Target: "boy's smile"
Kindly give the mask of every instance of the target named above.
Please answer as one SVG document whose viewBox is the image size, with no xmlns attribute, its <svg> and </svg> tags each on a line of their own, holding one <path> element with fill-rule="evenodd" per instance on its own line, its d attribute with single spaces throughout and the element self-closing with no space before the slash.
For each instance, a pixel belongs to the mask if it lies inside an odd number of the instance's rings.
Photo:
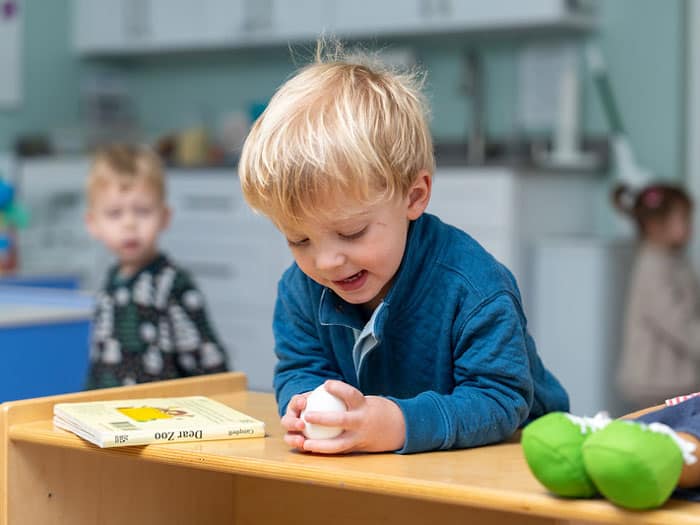
<svg viewBox="0 0 700 525">
<path fill-rule="evenodd" d="M 346 291 L 352 291 L 361 288 L 364 284 L 366 280 L 367 276 L 367 270 L 362 270 L 356 273 L 349 277 L 345 279 L 334 281 L 339 287 Z"/>
</svg>

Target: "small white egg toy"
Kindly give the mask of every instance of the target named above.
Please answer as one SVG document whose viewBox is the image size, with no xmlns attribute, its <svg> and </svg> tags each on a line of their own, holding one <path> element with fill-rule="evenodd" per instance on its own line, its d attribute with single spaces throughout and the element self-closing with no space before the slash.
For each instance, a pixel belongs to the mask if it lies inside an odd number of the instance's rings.
<svg viewBox="0 0 700 525">
<path fill-rule="evenodd" d="M 306 401 L 306 407 L 301 416 L 305 423 L 304 435 L 310 439 L 330 439 L 339 436 L 344 430 L 340 427 L 332 427 L 316 424 L 308 423 L 304 418 L 305 411 L 316 412 L 345 412 L 347 408 L 342 400 L 326 391 L 322 384 L 311 392 Z"/>
</svg>

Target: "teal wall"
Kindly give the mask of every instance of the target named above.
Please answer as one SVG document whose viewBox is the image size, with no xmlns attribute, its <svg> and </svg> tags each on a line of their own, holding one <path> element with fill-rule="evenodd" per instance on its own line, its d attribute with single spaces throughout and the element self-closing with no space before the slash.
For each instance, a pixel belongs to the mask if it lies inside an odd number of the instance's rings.
<svg viewBox="0 0 700 525">
<path fill-rule="evenodd" d="M 659 176 L 669 178 L 680 178 L 684 176 L 685 106 L 685 25 L 686 3 L 681 0 L 603 0 L 603 14 L 598 38 L 609 63 L 614 90 L 618 95 L 620 109 L 635 152 L 641 164 Z M 592 97 L 590 88 L 586 100 L 586 116 L 589 129 L 607 129 L 600 106 Z"/>
<path fill-rule="evenodd" d="M 23 95 L 22 103 L 18 108 L 9 110 L 0 110 L 0 150 L 11 149 L 17 135 L 31 133 L 41 133 L 51 130 L 77 126 L 79 119 L 79 73 L 81 66 L 72 53 L 70 47 L 71 16 L 69 0 L 20 0 L 20 8 L 23 14 L 22 44 L 21 42 L 23 68 L 22 73 Z"/>
<path fill-rule="evenodd" d="M 684 83 L 683 53 L 685 4 L 683 0 L 600 0 L 600 28 L 592 38 L 598 39 L 611 72 L 612 82 L 631 141 L 641 163 L 663 177 L 680 177 L 683 169 Z M 266 100 L 294 69 L 287 47 L 275 48 L 155 56 L 111 62 L 108 66 L 121 68 L 128 76 L 135 95 L 136 107 L 143 129 L 151 137 L 204 119 L 205 123 L 215 126 L 217 115 L 232 111 L 245 111 L 251 103 Z M 0 148 L 9 146 L 17 133 L 48 130 L 75 125 L 79 118 L 78 80 L 80 71 L 94 66 L 80 63 L 70 53 L 70 0 L 24 0 L 25 18 L 24 49 L 24 104 L 16 111 L 0 112 Z M 433 105 L 433 132 L 440 139 L 459 140 L 464 138 L 469 116 L 467 102 L 458 89 L 462 53 L 468 47 L 476 45 L 484 55 L 488 101 L 488 134 L 495 138 L 504 138 L 513 132 L 517 87 L 517 50 L 526 43 L 556 36 L 530 37 L 458 37 L 407 39 L 392 44 L 410 44 L 429 75 L 428 93 Z M 586 80 L 583 87 L 582 119 L 585 132 L 596 134 L 606 133 L 607 124 L 590 81 Z"/>
</svg>

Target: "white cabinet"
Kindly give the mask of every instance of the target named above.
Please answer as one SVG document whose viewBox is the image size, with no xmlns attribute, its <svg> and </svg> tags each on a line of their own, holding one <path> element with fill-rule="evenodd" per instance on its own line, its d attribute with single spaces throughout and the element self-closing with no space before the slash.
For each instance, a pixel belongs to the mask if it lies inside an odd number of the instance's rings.
<svg viewBox="0 0 700 525">
<path fill-rule="evenodd" d="M 336 0 L 331 31 L 341 37 L 368 37 L 389 34 L 404 34 L 516 29 L 522 30 L 552 27 L 585 29 L 593 25 L 594 20 L 592 11 L 584 7 L 575 7 L 565 0 L 401 0 L 384 0 L 380 2 L 369 0 Z"/>
<path fill-rule="evenodd" d="M 85 208 L 85 193 L 84 186 L 90 161 L 83 157 L 74 158 L 23 160 L 18 163 L 18 190 L 19 200 L 28 209 L 30 220 L 28 227 L 20 231 L 18 239 L 20 272 L 27 275 L 66 274 L 78 276 L 82 287 L 93 291 L 101 285 L 111 256 L 87 233 L 84 222 Z"/>
<path fill-rule="evenodd" d="M 357 38 L 399 34 L 431 33 L 502 29 L 575 28 L 590 28 L 594 20 L 590 12 L 572 8 L 566 0 L 445 0 L 274 0 L 104 0 L 73 0 L 74 39 L 76 51 L 82 54 L 120 54 L 198 49 L 244 47 L 316 40 L 323 32 L 345 38 Z"/>
<path fill-rule="evenodd" d="M 205 296 L 211 319 L 227 350 L 233 367 L 247 373 L 250 388 L 258 390 L 271 390 L 273 370 L 275 363 L 272 318 L 279 279 L 292 260 L 284 238 L 267 218 L 253 213 L 244 201 L 237 177 L 230 170 L 176 170 L 171 173 L 168 182 L 169 201 L 173 209 L 172 224 L 162 237 L 162 246 L 174 259 L 191 272 Z"/>
<path fill-rule="evenodd" d="M 201 0 L 197 2 L 182 0 L 73 0 L 74 40 L 75 49 L 80 53 L 123 53 L 147 51 L 171 48 L 187 48 L 198 45 L 216 36 L 208 26 L 211 18 L 220 21 L 226 20 L 226 13 L 220 12 L 226 4 L 212 0 Z"/>
<path fill-rule="evenodd" d="M 478 241 L 496 258 L 512 271 L 518 281 L 527 311 L 531 313 L 532 287 L 531 254 L 533 243 L 540 238 L 553 235 L 591 235 L 595 230 L 595 205 L 601 183 L 594 175 L 522 173 L 510 168 L 495 167 L 491 168 L 438 168 L 434 177 L 431 201 L 427 211 L 440 217 L 443 221 L 463 229 Z"/>
<path fill-rule="evenodd" d="M 629 269 L 633 261 L 634 243 L 630 241 L 605 239 L 598 237 L 554 237 L 537 241 L 534 251 L 534 321 L 530 327 L 544 362 L 569 392 L 572 413 L 591 416 L 604 409 L 618 417 L 628 411 L 615 387 L 615 376 L 622 339 L 622 330 Z"/>
<path fill-rule="evenodd" d="M 351 2 L 342 0 L 334 0 L 333 22 L 331 26 L 331 31 L 338 36 L 342 37 L 361 36 L 367 36 L 414 31 L 421 27 L 422 13 L 419 7 L 420 1 L 416 0 L 386 0 L 382 1 L 370 0 L 355 0 Z"/>
<path fill-rule="evenodd" d="M 534 29 L 550 27 L 587 28 L 593 24 L 592 7 L 586 8 L 585 2 L 577 4 L 566 0 L 452 0 L 418 0 L 421 7 L 425 29 L 457 30 L 502 29 Z"/>
<path fill-rule="evenodd" d="M 332 3 L 325 0 L 241 0 L 240 5 L 240 23 L 238 27 L 238 40 L 242 45 L 293 42 L 303 40 L 314 40 L 327 28 L 333 8 Z"/>
<path fill-rule="evenodd" d="M 73 0 L 74 37 L 76 52 L 83 54 L 109 54 L 154 52 L 257 45 L 315 39 L 326 27 L 333 5 L 323 0 L 199 0 L 195 2 L 188 0 Z"/>
<path fill-rule="evenodd" d="M 73 0 L 73 32 L 74 46 L 78 52 L 107 52 L 125 48 L 128 42 L 126 26 L 127 12 L 126 14 L 127 3 L 122 1 L 104 0 Z"/>
</svg>

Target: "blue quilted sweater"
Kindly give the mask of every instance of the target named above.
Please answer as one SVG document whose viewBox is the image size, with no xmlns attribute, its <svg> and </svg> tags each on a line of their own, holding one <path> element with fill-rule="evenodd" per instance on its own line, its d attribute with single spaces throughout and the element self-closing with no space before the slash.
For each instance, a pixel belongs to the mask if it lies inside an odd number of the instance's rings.
<svg viewBox="0 0 700 525">
<path fill-rule="evenodd" d="M 374 324 L 378 344 L 366 355 L 356 372 L 352 355 L 356 330 L 362 330 L 368 318 L 360 307 L 350 304 L 309 278 L 293 263 L 280 280 L 273 325 L 278 362 L 275 369 L 274 384 L 279 410 L 283 414 L 292 395 L 312 390 L 327 379 L 338 379 L 355 386 L 365 394 L 385 396 L 397 403 L 406 419 L 406 438 L 401 453 L 479 446 L 504 440 L 526 422 L 551 411 L 569 409 L 568 396 L 558 381 L 543 365 L 527 326 L 517 285 L 511 273 L 467 234 L 429 214 L 424 214 L 410 225 L 404 258 Z"/>
</svg>

